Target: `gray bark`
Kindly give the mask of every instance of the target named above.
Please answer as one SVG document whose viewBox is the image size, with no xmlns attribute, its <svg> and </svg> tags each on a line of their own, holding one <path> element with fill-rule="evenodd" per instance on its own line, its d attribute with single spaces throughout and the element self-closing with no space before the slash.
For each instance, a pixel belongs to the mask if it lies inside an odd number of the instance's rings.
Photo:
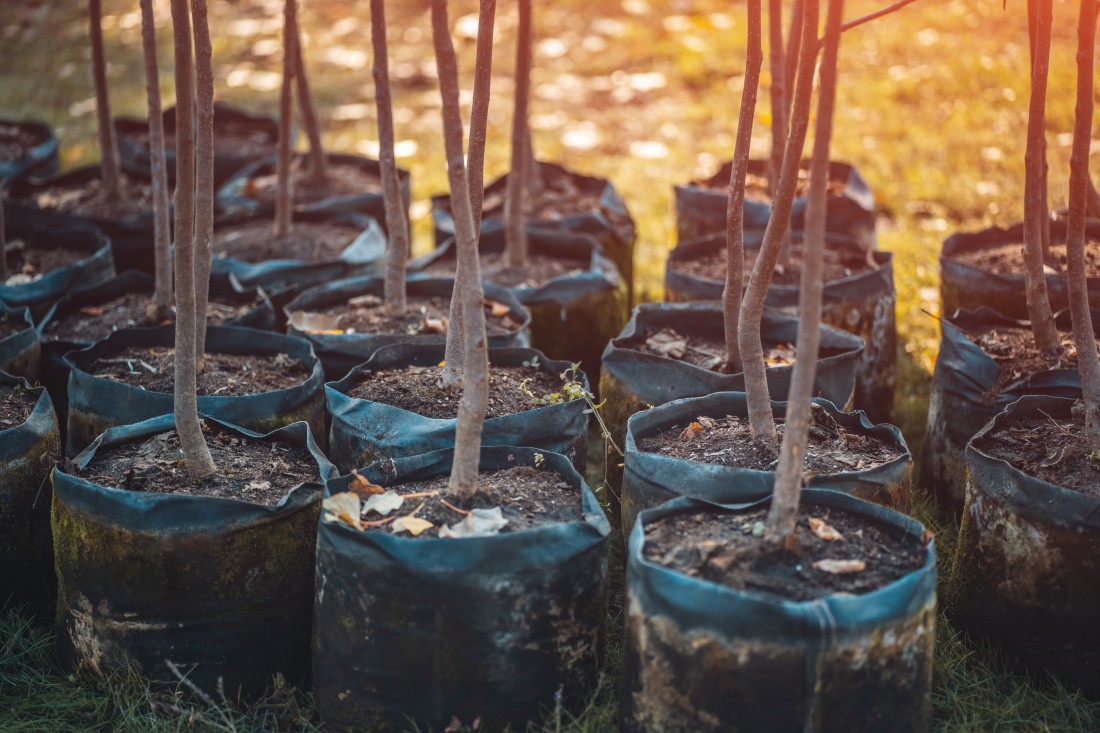
<svg viewBox="0 0 1100 733">
<path fill-rule="evenodd" d="M 299 109 L 309 142 L 309 167 L 308 174 L 310 183 L 317 187 L 327 186 L 327 164 L 323 147 L 320 128 L 302 51 L 300 28 L 296 21 L 295 26 L 294 59 Z"/>
<path fill-rule="evenodd" d="M 152 4 L 152 0 L 140 0 L 142 16 L 142 36 L 148 106 L 149 141 L 153 203 L 155 272 L 155 284 L 153 297 L 147 314 L 152 320 L 161 321 L 170 317 L 173 298 L 169 198 L 163 121 L 156 47 L 156 32 Z"/>
<path fill-rule="evenodd" d="M 518 23 L 516 48 L 514 110 L 512 122 L 511 168 L 507 180 L 505 207 L 506 260 L 509 267 L 525 267 L 528 259 L 528 243 L 526 229 L 527 206 L 525 200 L 528 193 L 528 179 L 530 175 L 530 148 L 527 137 L 530 133 L 528 119 L 532 54 L 531 0 L 517 0 L 519 19 Z"/>
<path fill-rule="evenodd" d="M 293 139 L 293 127 L 292 92 L 295 75 L 296 43 L 297 33 L 296 0 L 286 0 L 284 12 L 284 44 L 283 77 L 280 95 L 279 114 L 279 134 L 277 156 L 277 168 L 276 199 L 274 233 L 276 237 L 284 237 L 290 234 L 293 204 L 291 174 Z"/>
<path fill-rule="evenodd" d="M 206 0 L 191 0 L 192 6 L 197 108 L 196 163 L 196 189 L 194 274 L 196 331 L 196 363 L 200 373 L 204 367 L 206 336 L 214 218 L 214 80 L 212 62 L 212 49 Z"/>
<path fill-rule="evenodd" d="M 117 143 L 110 108 L 101 22 L 101 0 L 88 0 L 92 71 L 95 90 L 98 127 L 101 155 L 101 179 L 104 186 L 106 201 L 115 202 L 121 200 L 121 174 Z"/>
</svg>

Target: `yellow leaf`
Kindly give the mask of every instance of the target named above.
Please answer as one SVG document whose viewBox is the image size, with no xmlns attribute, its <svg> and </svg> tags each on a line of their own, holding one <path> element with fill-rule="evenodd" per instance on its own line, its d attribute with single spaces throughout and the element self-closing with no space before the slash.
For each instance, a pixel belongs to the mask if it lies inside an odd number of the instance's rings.
<svg viewBox="0 0 1100 733">
<path fill-rule="evenodd" d="M 102 316 L 104 313 L 103 307 L 91 306 L 80 308 L 80 313 L 87 316 L 96 317 Z"/>
<path fill-rule="evenodd" d="M 322 508 L 326 512 L 325 519 L 331 521 L 338 521 L 346 524 L 356 529 L 362 529 L 360 521 L 360 507 L 359 498 L 356 494 L 349 492 L 341 492 L 323 500 Z"/>
<path fill-rule="evenodd" d="M 384 493 L 385 489 L 370 482 L 370 481 L 353 470 L 352 472 L 353 478 L 349 485 L 349 490 L 358 496 L 363 497 Z"/>
<path fill-rule="evenodd" d="M 698 422 L 692 422 L 689 426 L 682 431 L 679 436 L 679 440 L 684 441 L 690 440 L 699 434 L 706 431 L 705 430 L 704 426 Z"/>
<path fill-rule="evenodd" d="M 824 520 L 817 518 L 810 518 L 808 522 L 810 529 L 818 538 L 828 541 L 844 541 L 844 536 Z"/>
<path fill-rule="evenodd" d="M 815 569 L 834 574 L 845 574 L 856 573 L 864 571 L 866 567 L 866 563 L 860 560 L 824 559 L 812 563 Z"/>
<path fill-rule="evenodd" d="M 494 317 L 504 317 L 510 313 L 510 308 L 505 304 L 493 300 L 485 299 L 484 303 L 490 310 L 490 315 Z"/>
<path fill-rule="evenodd" d="M 435 525 L 430 521 L 410 515 L 399 517 L 392 525 L 392 532 L 397 533 L 405 531 L 409 532 L 412 536 L 418 536 L 428 529 L 432 528 Z"/>
</svg>

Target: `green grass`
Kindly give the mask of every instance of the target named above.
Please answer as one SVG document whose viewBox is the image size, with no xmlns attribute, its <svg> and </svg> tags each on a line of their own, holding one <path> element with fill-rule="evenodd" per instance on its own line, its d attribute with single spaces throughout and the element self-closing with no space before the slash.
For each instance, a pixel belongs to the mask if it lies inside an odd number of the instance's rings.
<svg viewBox="0 0 1100 733">
<path fill-rule="evenodd" d="M 1014 223 L 1021 218 L 1027 95 L 1027 41 L 1023 2 L 995 0 L 919 0 L 904 11 L 848 34 L 842 44 L 834 157 L 854 162 L 877 193 L 881 248 L 894 252 L 898 298 L 899 376 L 895 420 L 918 455 L 926 419 L 930 376 L 939 338 L 936 320 L 922 311 L 939 314 L 937 257 L 942 240 L 953 231 Z M 594 2 L 587 0 L 536 3 L 537 48 L 532 123 L 538 155 L 586 173 L 609 177 L 623 194 L 638 226 L 637 287 L 641 299 L 661 299 L 665 253 L 675 244 L 671 186 L 712 172 L 732 151 L 744 56 L 744 7 L 726 0 Z M 0 617 L 0 731 L 314 730 L 316 726 L 307 696 L 285 689 L 254 709 L 233 713 L 187 702 L 182 695 L 149 692 L 138 681 L 62 675 L 52 661 L 50 636 L 10 610 Z M 53 124 L 61 135 L 65 167 L 93 162 L 98 158 L 83 9 L 78 0 L 5 4 L 0 37 L 0 111 L 5 116 L 36 116 Z M 939 731 L 1100 731 L 1100 710 L 1053 682 L 1016 677 L 994 651 L 963 640 L 941 616 L 936 658 L 935 719 Z M 366 0 L 301 0 L 313 84 L 330 149 L 370 153 L 377 137 L 369 62 L 369 13 Z M 428 197 L 446 187 L 426 2 L 390 3 L 390 37 L 400 163 L 413 172 L 415 249 L 429 248 Z M 219 96 L 259 110 L 275 110 L 281 0 L 210 0 Z M 1057 0 L 1048 110 L 1052 206 L 1063 205 L 1073 111 L 1075 2 Z M 131 0 L 103 0 L 114 114 L 145 114 L 137 7 Z M 487 180 L 507 170 L 514 21 L 512 4 L 500 4 L 487 156 Z M 620 615 L 610 615 L 606 679 L 589 710 L 578 721 L 552 712 L 540 731 L 613 731 L 621 653 Z M 924 501 L 914 514 L 937 530 L 942 569 L 948 567 L 955 528 Z M 171 50 L 166 32 L 168 5 L 160 1 L 162 91 L 171 100 Z M 764 93 L 758 106 L 753 152 L 767 153 L 767 101 Z M 456 43 L 467 85 L 472 75 L 473 38 L 463 34 Z M 476 0 L 451 0 L 452 21 L 475 14 Z M 849 0 L 847 15 L 852 18 L 884 4 L 882 0 Z"/>
</svg>

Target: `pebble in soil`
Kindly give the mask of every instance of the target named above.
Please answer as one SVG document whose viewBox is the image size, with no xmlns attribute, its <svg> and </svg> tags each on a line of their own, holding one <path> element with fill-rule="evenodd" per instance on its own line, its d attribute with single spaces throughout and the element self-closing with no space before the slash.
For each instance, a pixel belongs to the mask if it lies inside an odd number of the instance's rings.
<svg viewBox="0 0 1100 733">
<path fill-rule="evenodd" d="M 272 355 L 245 355 L 208 352 L 205 357 L 205 366 L 197 375 L 198 396 L 215 395 L 228 396 L 265 393 L 301 385 L 311 375 L 303 363 L 283 353 Z M 109 356 L 100 357 L 85 367 L 84 371 L 98 377 L 123 383 L 152 392 L 171 393 L 174 389 L 174 349 L 165 347 L 132 347 L 121 349 Z"/>
</svg>

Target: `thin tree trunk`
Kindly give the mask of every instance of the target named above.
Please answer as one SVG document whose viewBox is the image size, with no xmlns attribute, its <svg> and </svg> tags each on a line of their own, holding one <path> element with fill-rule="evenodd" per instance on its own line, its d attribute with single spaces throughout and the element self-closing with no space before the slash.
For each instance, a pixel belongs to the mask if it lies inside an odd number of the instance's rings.
<svg viewBox="0 0 1100 733">
<path fill-rule="evenodd" d="M 1087 205 L 1087 215 L 1092 218 L 1100 219 L 1100 194 L 1091 178 L 1088 182 Z"/>
<path fill-rule="evenodd" d="M 294 62 L 298 96 L 298 105 L 309 142 L 309 161 L 308 180 L 314 187 L 323 187 L 327 185 L 327 164 L 322 143 L 321 133 L 311 89 L 306 70 L 302 48 L 300 29 L 295 21 Z"/>
<path fill-rule="evenodd" d="M 388 54 L 384 0 L 371 0 L 371 32 L 374 60 L 372 73 L 375 87 L 380 149 L 379 158 L 382 179 L 386 224 L 388 232 L 388 240 L 384 286 L 384 313 L 391 317 L 404 315 L 407 310 L 406 287 L 405 283 L 409 246 L 408 224 L 403 204 L 395 156 L 395 140 L 392 104 L 388 67 Z"/>
<path fill-rule="evenodd" d="M 479 241 L 483 214 L 484 186 L 484 157 L 486 148 L 488 111 L 491 88 L 491 77 L 496 6 L 496 0 L 481 0 L 476 48 L 474 89 L 470 125 L 470 139 L 467 155 L 467 172 L 474 229 Z M 446 344 L 443 380 L 445 384 L 454 384 L 460 381 L 464 372 L 464 359 L 463 354 L 464 332 L 460 292 L 457 286 L 453 291 L 449 309 L 448 336 Z M 456 257 L 456 282 L 464 276 L 461 260 Z"/>
<path fill-rule="evenodd" d="M 769 160 L 769 184 L 772 195 L 774 195 L 782 165 L 784 144 L 787 136 L 787 117 L 789 108 L 786 79 L 786 62 L 784 48 L 781 0 L 768 0 L 769 44 L 769 66 L 771 77 L 770 98 L 772 139 Z"/>
<path fill-rule="evenodd" d="M 722 296 L 727 367 L 732 374 L 742 370 L 738 339 L 738 323 L 743 289 L 744 251 L 744 202 L 753 124 L 763 59 L 762 38 L 761 0 L 748 0 L 747 53 L 743 92 L 740 107 L 736 141 L 729 185 L 727 216 L 727 256 L 726 277 Z"/>
<path fill-rule="evenodd" d="M 512 122 L 511 168 L 507 180 L 505 207 L 505 225 L 506 259 L 508 267 L 519 268 L 526 266 L 528 258 L 528 245 L 526 229 L 526 209 L 525 200 L 529 176 L 528 113 L 532 56 L 531 0 L 517 0 L 519 18 L 516 45 L 514 110 Z"/>
<path fill-rule="evenodd" d="M 175 421 L 187 472 L 196 480 L 201 480 L 216 470 L 203 435 L 197 412 L 196 377 L 196 329 L 194 273 L 195 179 L 194 90 L 191 48 L 192 42 L 188 0 L 172 0 L 171 5 L 175 43 L 176 123 L 176 149 L 177 163 L 175 205 L 175 285 L 177 304 L 174 363 L 174 405 Z"/>
<path fill-rule="evenodd" d="M 153 297 L 147 314 L 152 320 L 161 321 L 170 317 L 173 299 L 172 278 L 171 241 L 167 172 L 163 121 L 156 47 L 156 36 L 152 0 L 140 0 L 142 16 L 142 36 L 148 106 L 149 140 L 153 203 L 155 271 L 155 284 Z"/>
<path fill-rule="evenodd" d="M 279 134 L 277 156 L 275 218 L 274 231 L 275 237 L 286 237 L 290 232 L 293 206 L 291 174 L 293 139 L 293 129 L 292 92 L 295 74 L 296 42 L 297 35 L 296 0 L 286 0 L 284 14 L 284 43 L 283 76 L 280 96 L 279 115 Z"/>
<path fill-rule="evenodd" d="M 527 164 L 527 173 L 526 184 L 527 190 L 525 202 L 526 206 L 525 210 L 528 220 L 534 217 L 537 212 L 539 204 L 542 198 L 544 187 L 541 171 L 535 152 L 531 127 L 528 119 L 527 129 L 525 137 Z"/>
<path fill-rule="evenodd" d="M 197 107 L 196 166 L 195 259 L 194 263 L 196 335 L 196 363 L 199 373 L 204 369 L 212 246 L 214 215 L 214 84 L 211 40 L 208 21 L 207 0 L 191 0 L 192 5 Z"/>
<path fill-rule="evenodd" d="M 784 435 L 780 450 L 772 500 L 767 519 L 766 537 L 773 542 L 790 544 L 798 509 L 819 345 L 824 281 L 823 262 L 830 152 L 837 87 L 837 64 L 844 0 L 829 0 L 820 73 L 820 84 L 803 243 L 803 261 L 800 286 L 798 331 L 796 344 L 797 358 L 794 366 L 787 404 Z"/>
<path fill-rule="evenodd" d="M 1032 65 L 1031 96 L 1029 109 L 1025 161 L 1025 199 L 1023 228 L 1027 307 L 1036 344 L 1040 351 L 1049 355 L 1057 354 L 1060 343 L 1049 302 L 1043 268 L 1043 252 L 1042 247 L 1044 220 L 1050 218 L 1043 199 L 1045 115 L 1047 82 L 1051 37 L 1052 0 L 1036 0 L 1035 21 L 1035 46 Z"/>
<path fill-rule="evenodd" d="M 1085 225 L 1089 179 L 1088 167 L 1094 107 L 1093 88 L 1097 2 L 1093 0 L 1081 0 L 1078 32 L 1077 67 L 1077 96 L 1073 143 L 1071 157 L 1068 204 L 1067 245 L 1069 300 L 1074 338 L 1082 386 L 1082 393 L 1085 409 L 1085 424 L 1091 450 L 1100 451 L 1100 359 L 1097 354 L 1089 305 L 1085 265 Z"/>
<path fill-rule="evenodd" d="M 4 213 L 4 197 L 3 192 L 0 192 L 0 284 L 4 283 L 9 278 L 7 264 L 6 235 Z"/>
<path fill-rule="evenodd" d="M 104 186 L 105 199 L 110 202 L 118 202 L 121 198 L 121 173 L 115 133 L 111 116 L 101 24 L 101 0 L 89 0 L 89 32 L 91 44 L 93 81 L 95 89 L 97 116 L 101 154 L 101 179 Z"/>
<path fill-rule="evenodd" d="M 456 56 L 450 34 L 446 0 L 431 0 L 433 38 L 441 88 L 444 136 L 452 206 L 455 222 L 457 255 L 463 262 L 461 280 L 456 280 L 455 288 L 460 291 L 464 326 L 464 364 L 463 391 L 458 410 L 453 465 L 447 491 L 463 499 L 476 494 L 482 430 L 488 398 L 488 353 L 483 304 L 484 300 L 477 249 L 478 240 L 470 200 L 469 181 L 465 169 Z"/>
<path fill-rule="evenodd" d="M 819 0 L 805 0 L 803 12 L 804 20 L 800 57 L 788 138 L 776 197 L 760 249 L 741 305 L 738 338 L 745 376 L 748 413 L 752 434 L 775 446 L 777 439 L 766 376 L 766 367 L 761 341 L 761 324 L 765 300 L 782 243 L 788 230 L 800 163 L 808 127 L 813 80 L 818 48 L 817 30 L 819 14 Z"/>
<path fill-rule="evenodd" d="M 792 97 L 791 90 L 795 89 L 799 55 L 801 44 L 804 9 L 803 0 L 793 0 L 791 8 L 790 28 L 785 48 L 785 72 L 784 79 L 787 92 L 786 97 L 787 104 L 786 117 L 789 122 Z"/>
<path fill-rule="evenodd" d="M 1042 222 L 1041 237 L 1042 255 L 1045 262 L 1050 256 L 1050 228 L 1049 183 L 1049 170 L 1046 135 L 1044 130 L 1041 155 L 1042 161 L 1042 170 L 1041 193 L 1044 216 Z M 1037 40 L 1038 5 L 1042 0 L 1028 0 L 1028 16 L 1030 73 L 1034 76 Z"/>
</svg>

